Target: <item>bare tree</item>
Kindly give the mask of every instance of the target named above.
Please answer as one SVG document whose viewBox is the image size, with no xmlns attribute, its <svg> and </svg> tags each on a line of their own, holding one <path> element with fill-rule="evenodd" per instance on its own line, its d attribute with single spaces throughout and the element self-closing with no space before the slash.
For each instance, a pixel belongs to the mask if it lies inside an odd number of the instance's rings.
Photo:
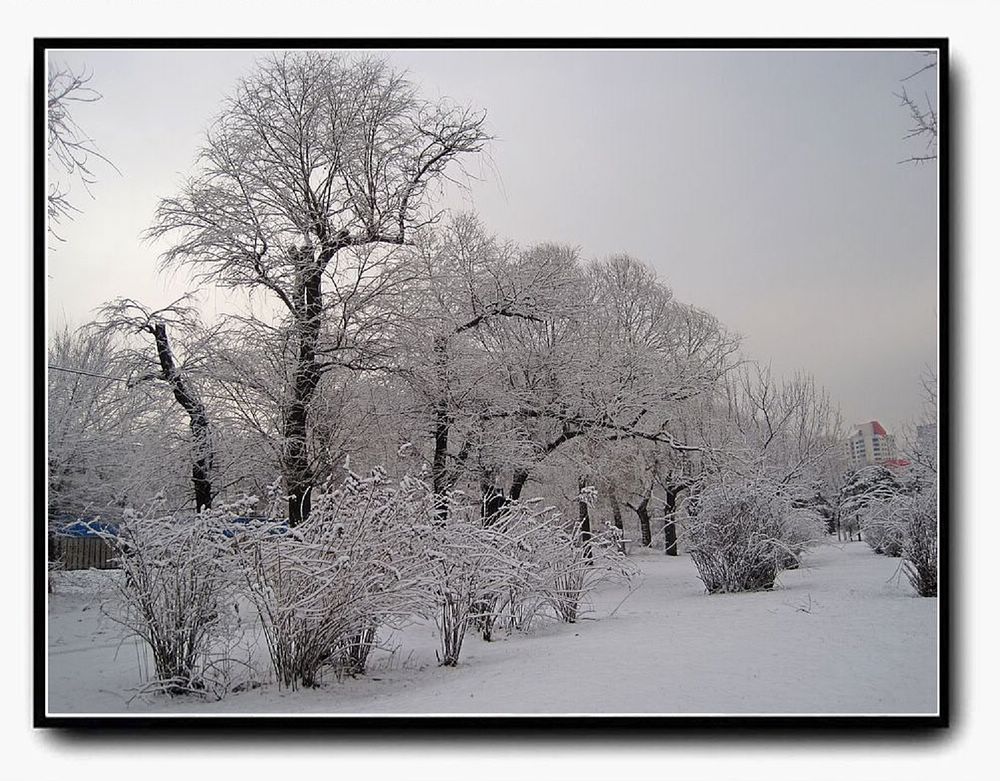
<svg viewBox="0 0 1000 781">
<path fill-rule="evenodd" d="M 92 168 L 94 160 L 100 160 L 116 169 L 113 163 L 99 151 L 95 143 L 75 121 L 72 110 L 74 104 L 92 103 L 101 99 L 101 94 L 89 86 L 93 74 L 83 71 L 77 72 L 64 65 L 50 63 L 47 84 L 47 149 L 49 163 L 61 170 L 63 174 L 80 182 L 87 193 L 91 193 L 90 187 L 98 180 Z M 70 219 L 79 209 L 71 203 L 68 184 L 54 181 L 54 175 L 49 183 L 47 198 L 48 231 L 57 239 L 62 240 L 53 227 L 64 219 Z"/>
<path fill-rule="evenodd" d="M 313 482 L 307 449 L 308 409 L 325 371 L 361 360 L 366 337 L 374 330 L 362 327 L 377 299 L 393 286 L 392 253 L 384 248 L 408 244 L 414 231 L 434 221 L 426 196 L 429 185 L 455 178 L 449 167 L 464 155 L 480 152 L 487 140 L 483 113 L 421 99 L 410 81 L 373 57 L 348 62 L 332 53 L 310 51 L 279 55 L 261 62 L 256 72 L 242 80 L 210 131 L 195 174 L 177 197 L 161 200 L 149 238 L 169 236 L 174 240 L 162 257 L 165 265 L 189 264 L 202 280 L 228 287 L 268 291 L 283 310 L 285 325 L 294 345 L 293 381 L 284 404 L 282 469 L 288 495 L 290 523 L 296 524 L 308 516 Z"/>
<path fill-rule="evenodd" d="M 830 477 L 841 470 L 842 428 L 839 410 L 833 405 L 826 392 L 809 375 L 797 374 L 791 378 L 774 378 L 769 365 L 746 362 L 728 379 L 724 395 L 711 415 L 720 418 L 713 435 L 717 436 L 715 450 L 719 458 L 713 469 L 718 477 L 715 482 L 735 477 L 742 480 L 768 480 L 795 494 L 812 491 L 818 479 L 832 489 Z"/>
<path fill-rule="evenodd" d="M 196 317 L 194 310 L 183 304 L 184 297 L 161 309 L 152 310 L 133 300 L 120 298 L 102 307 L 98 327 L 108 332 L 119 332 L 129 334 L 144 334 L 151 337 L 155 357 L 148 355 L 146 350 L 135 351 L 137 372 L 129 380 L 130 387 L 152 380 L 162 381 L 170 387 L 173 397 L 188 416 L 191 435 L 191 474 L 196 510 L 211 509 L 213 496 L 212 475 L 215 455 L 208 413 L 189 376 L 190 365 L 178 364 L 166 327 L 173 325 L 192 331 Z M 151 366 L 156 366 L 154 371 L 146 371 Z"/>
<path fill-rule="evenodd" d="M 908 424 L 904 429 L 903 446 L 906 457 L 911 461 L 911 470 L 917 482 L 933 483 L 937 480 L 938 462 L 938 386 L 937 373 L 929 366 L 922 374 L 921 381 L 923 408 L 918 419 Z"/>
<path fill-rule="evenodd" d="M 401 341 L 409 345 L 406 362 L 399 366 L 429 419 L 433 442 L 431 477 L 440 514 L 447 511 L 446 496 L 470 464 L 478 467 L 483 493 L 483 504 L 502 505 L 496 477 L 520 439 L 516 424 L 512 422 L 518 404 L 514 394 L 504 393 L 503 380 L 508 366 L 498 336 L 508 324 L 524 323 L 540 326 L 550 320 L 560 304 L 561 292 L 573 263 L 573 250 L 551 244 L 522 249 L 489 235 L 473 215 L 459 215 L 422 245 L 419 259 L 420 273 L 410 298 L 420 302 L 420 310 L 405 322 L 411 335 L 401 335 Z"/>
<path fill-rule="evenodd" d="M 497 323 L 494 349 L 505 367 L 500 380 L 511 401 L 509 422 L 519 433 L 521 444 L 507 464 L 512 471 L 509 498 L 519 499 L 529 479 L 545 480 L 543 472 L 570 468 L 596 476 L 601 492 L 617 491 L 612 515 L 625 504 L 646 513 L 647 526 L 652 518 L 650 489 L 657 477 L 649 468 L 656 463 L 655 451 L 685 452 L 698 449 L 677 436 L 684 418 L 681 410 L 688 401 L 710 390 L 729 369 L 737 342 L 709 315 L 674 301 L 670 290 L 645 266 L 629 256 L 619 256 L 584 267 L 574 267 L 575 279 L 563 287 L 561 306 L 542 323 L 524 321 Z M 635 450 L 642 443 L 650 456 L 628 460 L 644 464 L 631 471 L 612 468 L 600 454 Z M 552 467 L 539 471 L 549 461 Z"/>
</svg>

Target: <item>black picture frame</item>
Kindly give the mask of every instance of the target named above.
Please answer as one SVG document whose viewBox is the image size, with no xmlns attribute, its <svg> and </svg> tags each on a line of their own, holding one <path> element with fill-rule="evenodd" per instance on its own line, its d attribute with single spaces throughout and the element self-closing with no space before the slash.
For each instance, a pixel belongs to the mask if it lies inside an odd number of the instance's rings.
<svg viewBox="0 0 1000 781">
<path fill-rule="evenodd" d="M 148 734 L 148 729 L 180 735 L 204 735 L 206 731 L 251 737 L 291 733 L 423 737 L 477 736 L 488 738 L 582 737 L 631 738 L 663 737 L 672 733 L 741 736 L 789 732 L 818 736 L 851 734 L 865 737 L 939 730 L 951 726 L 954 625 L 952 569 L 954 502 L 949 490 L 952 483 L 952 399 L 956 372 L 952 362 L 955 332 L 951 327 L 952 267 L 952 116 L 949 68 L 949 40 L 943 37 L 857 38 L 186 38 L 98 38 L 42 37 L 33 40 L 33 313 L 32 317 L 33 447 L 33 727 L 90 732 Z M 46 701 L 46 577 L 47 573 L 45 367 L 46 218 L 45 201 L 46 136 L 45 119 L 45 56 L 49 49 L 132 49 L 394 49 L 404 48 L 523 49 L 650 49 L 795 50 L 889 49 L 938 51 L 939 279 L 939 373 L 944 377 L 939 396 L 940 459 L 939 464 L 940 527 L 939 540 L 939 712 L 935 715 L 846 715 L 606 716 L 421 716 L 405 714 L 387 716 L 221 715 L 51 716 Z"/>
</svg>

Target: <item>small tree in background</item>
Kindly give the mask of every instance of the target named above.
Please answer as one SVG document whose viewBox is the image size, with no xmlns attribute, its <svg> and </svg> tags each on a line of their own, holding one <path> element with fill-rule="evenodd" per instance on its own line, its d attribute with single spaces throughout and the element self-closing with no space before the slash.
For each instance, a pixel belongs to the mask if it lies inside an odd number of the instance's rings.
<svg viewBox="0 0 1000 781">
<path fill-rule="evenodd" d="M 841 489 L 838 513 L 838 530 L 846 532 L 850 540 L 855 532 L 861 540 L 863 515 L 870 504 L 876 504 L 889 499 L 901 490 L 899 482 L 885 466 L 874 465 L 861 468 L 852 474 Z"/>
<path fill-rule="evenodd" d="M 816 480 L 808 490 L 800 490 L 792 499 L 792 508 L 811 511 L 817 514 L 822 520 L 828 534 L 836 533 L 836 513 L 829 499 L 825 496 L 823 484 Z"/>
</svg>

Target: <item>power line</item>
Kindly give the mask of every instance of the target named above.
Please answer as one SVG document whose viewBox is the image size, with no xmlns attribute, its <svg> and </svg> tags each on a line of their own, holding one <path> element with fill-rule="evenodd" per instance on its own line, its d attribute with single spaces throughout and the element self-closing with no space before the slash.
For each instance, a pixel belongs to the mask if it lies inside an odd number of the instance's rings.
<svg viewBox="0 0 1000 781">
<path fill-rule="evenodd" d="M 130 382 L 127 378 L 116 377 L 112 376 L 88 372 L 80 370 L 72 369 L 51 364 L 48 364 L 48 368 L 64 372 L 97 378 L 106 379 L 122 382 Z"/>
</svg>

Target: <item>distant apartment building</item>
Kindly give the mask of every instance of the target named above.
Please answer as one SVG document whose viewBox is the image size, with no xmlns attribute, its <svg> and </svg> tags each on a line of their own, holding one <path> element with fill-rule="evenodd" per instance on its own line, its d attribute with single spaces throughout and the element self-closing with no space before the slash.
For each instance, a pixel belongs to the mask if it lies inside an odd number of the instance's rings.
<svg viewBox="0 0 1000 781">
<path fill-rule="evenodd" d="M 886 432 L 883 426 L 877 421 L 872 421 L 864 424 L 857 425 L 855 432 L 845 443 L 846 457 L 851 467 L 856 468 L 868 465 L 881 464 L 895 465 L 899 462 L 894 437 Z"/>
</svg>

